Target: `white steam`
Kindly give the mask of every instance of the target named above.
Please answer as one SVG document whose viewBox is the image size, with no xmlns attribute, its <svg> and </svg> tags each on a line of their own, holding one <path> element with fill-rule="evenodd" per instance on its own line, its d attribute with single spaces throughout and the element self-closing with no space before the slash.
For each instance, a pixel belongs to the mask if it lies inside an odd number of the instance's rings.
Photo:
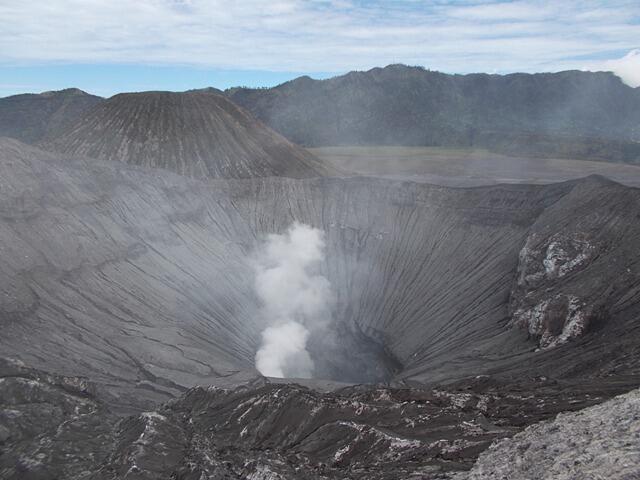
<svg viewBox="0 0 640 480">
<path fill-rule="evenodd" d="M 321 330 L 329 324 L 334 299 L 329 281 L 318 272 L 324 258 L 324 237 L 322 231 L 296 222 L 283 235 L 270 234 L 257 254 L 255 269 L 255 289 L 262 303 L 261 312 L 268 327 L 262 332 L 262 343 L 256 355 L 256 368 L 265 376 L 282 377 L 312 378 L 314 365 L 307 349 L 307 342 L 314 331 Z"/>
<path fill-rule="evenodd" d="M 618 59 L 608 60 L 592 66 L 587 70 L 601 70 L 610 71 L 622 79 L 623 82 L 632 87 L 640 87 L 640 49 L 636 49 L 631 51 L 623 57 Z"/>
</svg>

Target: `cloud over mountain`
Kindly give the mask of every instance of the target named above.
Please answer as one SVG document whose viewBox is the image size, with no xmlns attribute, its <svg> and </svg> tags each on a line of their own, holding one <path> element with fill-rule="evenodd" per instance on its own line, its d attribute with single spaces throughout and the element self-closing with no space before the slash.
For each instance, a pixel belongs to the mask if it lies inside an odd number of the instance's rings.
<svg viewBox="0 0 640 480">
<path fill-rule="evenodd" d="M 623 80 L 627 84 L 632 87 L 640 87 L 640 49 L 634 49 L 622 58 L 614 60 L 610 60 L 603 62 L 602 69 L 613 72 Z"/>
</svg>

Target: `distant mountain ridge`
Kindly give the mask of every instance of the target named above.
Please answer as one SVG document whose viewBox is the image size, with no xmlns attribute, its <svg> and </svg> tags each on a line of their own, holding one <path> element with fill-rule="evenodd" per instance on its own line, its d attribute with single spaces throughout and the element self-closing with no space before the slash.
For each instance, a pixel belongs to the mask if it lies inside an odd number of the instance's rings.
<svg viewBox="0 0 640 480">
<path fill-rule="evenodd" d="M 90 155 L 148 166 L 159 166 L 195 177 L 236 177 L 282 175 L 305 176 L 328 172 L 311 154 L 289 142 L 308 147 L 351 145 L 433 146 L 479 148 L 510 155 L 553 158 L 572 158 L 640 164 L 640 88 L 630 88 L 612 73 L 571 71 L 555 73 L 494 75 L 485 74 L 451 75 L 401 64 L 319 80 L 304 76 L 272 88 L 232 88 L 224 92 L 211 87 L 179 93 L 155 92 L 120 94 L 106 100 L 73 88 L 65 90 L 0 98 L 0 135 L 68 154 Z M 266 129 L 265 124 L 288 140 Z M 157 107 L 162 114 L 151 113 Z"/>
<path fill-rule="evenodd" d="M 0 136 L 15 138 L 27 143 L 35 143 L 41 140 L 46 136 L 53 135 L 88 110 L 103 100 L 101 97 L 89 94 L 76 88 L 70 88 L 58 91 L 50 91 L 37 94 L 23 94 L 0 98 Z"/>
<path fill-rule="evenodd" d="M 506 153 L 518 152 L 534 156 L 555 156 L 631 162 L 640 162 L 640 88 L 630 88 L 612 73 L 571 71 L 555 73 L 495 75 L 484 74 L 452 75 L 402 65 L 391 65 L 362 72 L 355 72 L 325 80 L 301 77 L 270 89 L 235 88 L 225 91 L 234 102 L 254 113 L 257 117 L 292 141 L 305 146 L 374 145 L 482 147 Z"/>
<path fill-rule="evenodd" d="M 324 175 L 334 171 L 322 165 L 310 152 L 293 144 L 266 126 L 213 88 L 180 93 L 170 92 L 149 92 L 118 94 L 96 105 L 54 135 L 47 136 L 39 145 L 45 149 L 69 155 L 117 161 L 149 167 L 158 167 L 196 178 L 245 178 L 270 176 L 309 177 Z"/>
</svg>

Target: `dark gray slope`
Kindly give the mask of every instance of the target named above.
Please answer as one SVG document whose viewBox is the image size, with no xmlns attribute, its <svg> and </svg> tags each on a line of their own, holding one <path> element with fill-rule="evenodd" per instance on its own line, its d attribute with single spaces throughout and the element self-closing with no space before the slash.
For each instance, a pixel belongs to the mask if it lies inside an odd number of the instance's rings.
<svg viewBox="0 0 640 480">
<path fill-rule="evenodd" d="M 474 460 L 492 441 L 508 437 L 537 421 L 553 418 L 558 412 L 583 408 L 603 401 L 621 390 L 613 383 L 566 384 L 545 380 L 504 384 L 485 377 L 447 388 L 431 389 L 397 389 L 374 387 L 355 387 L 325 394 L 295 385 L 275 385 L 259 378 L 236 387 L 196 387 L 170 403 L 126 418 L 115 417 L 87 379 L 55 376 L 0 358 L 0 477 L 7 480 L 42 479 L 199 479 L 351 479 L 446 478 L 453 472 L 470 468 Z M 596 422 L 588 432 L 574 427 L 572 442 L 588 445 L 598 426 Z M 633 424 L 634 411 L 628 408 L 620 422 Z M 494 466 L 509 471 L 514 466 L 494 458 Z M 605 446 L 620 440 L 619 428 Z M 565 426 L 553 434 L 565 441 Z M 533 437 L 533 450 L 541 444 L 528 430 L 527 438 Z M 513 456 L 527 448 L 520 443 Z M 635 444 L 630 443 L 625 450 L 633 452 Z"/>
<path fill-rule="evenodd" d="M 213 90 L 183 92 L 151 92 L 119 94 L 101 103 L 63 130 L 41 142 L 43 148 L 69 155 L 77 155 L 138 165 L 163 168 L 185 175 L 198 178 L 244 178 L 274 176 L 301 177 L 320 176 L 335 171 L 323 165 L 309 152 L 293 144 L 232 103 L 229 99 Z"/>
<path fill-rule="evenodd" d="M 74 88 L 64 90 L 47 92 L 39 94 L 24 94 L 0 98 L 0 137 L 6 136 L 15 138 L 28 143 L 35 143 L 47 136 L 54 135 L 71 122 L 75 121 L 89 109 L 103 100 L 101 97 L 95 96 Z"/>
<path fill-rule="evenodd" d="M 398 361 L 402 367 L 395 380 L 411 382 L 447 381 L 488 371 L 507 378 L 545 374 L 565 378 L 638 375 L 639 287 L 640 192 L 596 177 L 550 186 L 504 186 L 458 189 L 366 178 L 297 180 L 281 178 L 198 182 L 161 170 L 147 170 L 117 163 L 59 158 L 11 140 L 2 140 L 0 147 L 0 291 L 0 354 L 24 360 L 28 365 L 70 375 L 85 375 L 120 397 L 115 403 L 128 406 L 170 397 L 189 387 L 240 371 L 251 371 L 261 328 L 247 257 L 264 234 L 283 231 L 294 219 L 324 229 L 327 237 L 327 259 L 323 269 L 337 293 L 336 328 L 340 342 L 332 351 L 314 351 L 319 377 L 350 381 L 371 381 Z"/>
<path fill-rule="evenodd" d="M 640 90 L 626 86 L 614 74 L 571 71 L 550 74 L 472 75 L 450 75 L 402 65 L 392 65 L 363 72 L 352 72 L 342 76 L 320 81 L 302 77 L 270 89 L 231 89 L 226 92 L 234 102 L 248 109 L 264 122 L 297 144 L 313 147 L 339 145 L 467 146 L 482 147 L 509 154 L 548 157 L 580 158 L 630 162 L 640 162 Z"/>
</svg>

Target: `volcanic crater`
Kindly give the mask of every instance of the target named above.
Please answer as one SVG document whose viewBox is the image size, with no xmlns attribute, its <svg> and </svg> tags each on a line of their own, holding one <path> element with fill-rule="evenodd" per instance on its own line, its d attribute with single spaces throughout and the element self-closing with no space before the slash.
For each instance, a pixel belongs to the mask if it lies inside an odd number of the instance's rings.
<svg viewBox="0 0 640 480">
<path fill-rule="evenodd" d="M 604 374 L 638 329 L 633 319 L 638 309 L 638 216 L 640 212 L 638 190 L 597 177 L 543 186 L 506 185 L 460 189 L 371 178 L 263 179 L 196 181 L 166 172 L 100 162 L 60 158 L 6 139 L 1 153 L 12 158 L 3 171 L 4 239 L 2 308 L 13 321 L 6 322 L 1 340 L 4 351 L 31 364 L 134 391 L 144 385 L 152 399 L 168 398 L 191 385 L 252 368 L 262 325 L 248 258 L 267 234 L 284 232 L 294 220 L 324 231 L 327 252 L 320 268 L 337 297 L 333 314 L 337 343 L 310 340 L 318 378 L 352 382 L 391 381 L 403 384 L 439 382 L 489 372 L 504 374 Z M 599 353 L 596 345 L 606 345 L 609 354 Z M 597 320 L 596 312 L 607 312 L 606 320 Z M 29 186 L 16 191 L 11 185 Z"/>
<path fill-rule="evenodd" d="M 117 96 L 82 109 L 81 117 L 57 125 L 55 138 L 39 137 L 40 148 L 2 137 L 0 144 L 0 478 L 170 478 L 337 479 L 448 478 L 452 472 L 468 470 L 489 444 L 563 411 L 591 406 L 637 386 L 640 375 L 640 190 L 596 176 L 547 185 L 507 184 L 462 188 L 384 178 L 345 175 L 274 132 L 216 91 L 177 93 L 158 92 Z M 267 323 L 252 259 L 270 235 L 280 235 L 296 223 L 321 231 L 324 249 L 315 272 L 330 283 L 332 295 L 328 328 L 310 334 L 307 347 L 314 364 L 313 378 L 266 378 L 256 370 L 256 358 Z"/>
</svg>

